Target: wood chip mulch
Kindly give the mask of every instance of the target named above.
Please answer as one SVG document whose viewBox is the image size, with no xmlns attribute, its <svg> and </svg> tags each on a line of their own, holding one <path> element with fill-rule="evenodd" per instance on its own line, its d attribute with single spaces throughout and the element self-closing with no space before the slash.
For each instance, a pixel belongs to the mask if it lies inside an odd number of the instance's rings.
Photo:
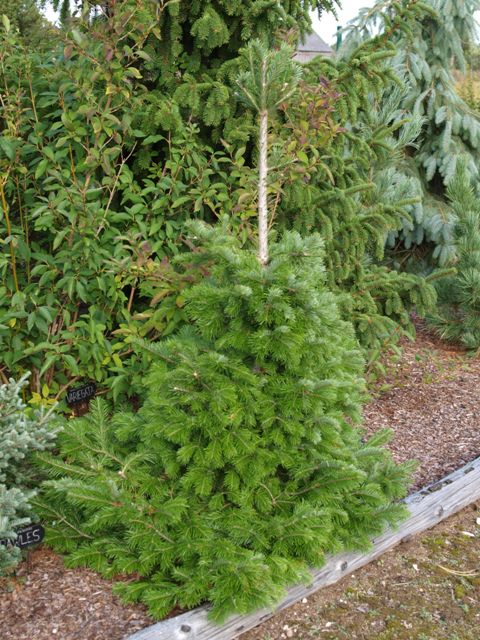
<svg viewBox="0 0 480 640">
<path fill-rule="evenodd" d="M 142 606 L 125 606 L 112 592 L 110 583 L 91 570 L 83 569 L 66 569 L 60 556 L 48 549 L 43 548 L 29 553 L 28 562 L 22 563 L 15 578 L 0 580 L 0 640 L 119 640 L 153 623 Z"/>
<path fill-rule="evenodd" d="M 387 377 L 373 388 L 373 399 L 365 409 L 365 429 L 370 434 L 387 425 L 395 432 L 389 447 L 398 461 L 416 458 L 419 462 L 412 491 L 437 480 L 480 455 L 480 409 L 478 399 L 480 360 L 469 357 L 459 350 L 443 344 L 433 336 L 419 323 L 416 343 L 403 343 L 404 352 L 397 364 L 390 365 Z M 44 547 L 30 553 L 28 561 L 21 564 L 15 577 L 0 580 L 0 640 L 122 640 L 139 629 L 153 624 L 144 607 L 123 605 L 112 593 L 111 584 L 92 571 L 83 569 L 71 570 L 64 567 L 61 558 Z"/>
<path fill-rule="evenodd" d="M 418 462 L 411 493 L 442 478 L 448 474 L 480 456 L 480 358 L 467 355 L 464 351 L 443 343 L 425 328 L 422 322 L 417 321 L 417 338 L 415 342 L 403 342 L 403 352 L 398 364 L 390 365 L 387 377 L 379 382 L 374 389 L 374 398 L 364 409 L 365 427 L 367 434 L 372 434 L 382 427 L 393 429 L 394 436 L 388 447 L 398 462 L 414 459 Z"/>
</svg>

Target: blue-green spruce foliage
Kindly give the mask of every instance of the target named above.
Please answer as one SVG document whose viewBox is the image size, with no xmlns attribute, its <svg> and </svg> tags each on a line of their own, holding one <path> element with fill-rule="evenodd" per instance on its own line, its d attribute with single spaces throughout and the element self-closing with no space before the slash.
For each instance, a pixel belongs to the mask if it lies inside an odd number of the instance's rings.
<svg viewBox="0 0 480 640">
<path fill-rule="evenodd" d="M 464 73 L 466 66 L 465 52 L 476 36 L 475 12 L 480 10 L 480 0 L 423 0 L 426 10 L 422 18 L 410 24 L 410 30 L 398 31 L 392 40 L 399 50 L 393 64 L 402 81 L 405 91 L 396 117 L 400 120 L 412 113 L 423 118 L 423 126 L 416 140 L 397 167 L 417 183 L 416 191 L 424 196 L 410 208 L 411 218 L 405 217 L 402 232 L 390 234 L 390 245 L 394 247 L 401 244 L 405 250 L 424 256 L 426 251 L 436 264 L 445 265 L 455 258 L 455 241 L 454 236 L 455 216 L 445 195 L 445 189 L 454 178 L 457 165 L 462 157 L 466 159 L 469 171 L 476 177 L 480 160 L 480 120 L 477 113 L 461 98 L 456 89 L 455 68 Z M 385 17 L 394 18 L 394 9 L 379 1 L 373 8 L 361 11 L 357 19 L 348 27 L 342 55 L 348 57 L 361 41 L 370 38 Z M 399 264 L 405 258 L 399 253 Z"/>
<path fill-rule="evenodd" d="M 26 384 L 26 376 L 17 382 L 12 380 L 7 384 L 0 385 L 0 540 L 15 539 L 17 529 L 30 523 L 33 514 L 30 501 L 36 492 L 30 489 L 31 483 L 26 462 L 30 453 L 41 450 L 51 446 L 57 430 L 49 426 L 50 415 L 40 411 L 29 411 L 21 398 L 21 390 Z M 0 575 L 12 569 L 20 559 L 20 550 L 10 545 L 0 545 Z"/>
</svg>

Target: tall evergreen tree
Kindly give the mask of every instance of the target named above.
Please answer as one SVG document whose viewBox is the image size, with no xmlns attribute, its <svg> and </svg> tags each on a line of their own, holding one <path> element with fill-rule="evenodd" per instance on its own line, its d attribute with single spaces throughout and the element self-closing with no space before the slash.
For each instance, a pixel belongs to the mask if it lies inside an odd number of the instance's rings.
<svg viewBox="0 0 480 640">
<path fill-rule="evenodd" d="M 390 239 L 393 246 L 399 241 L 407 250 L 425 243 L 433 243 L 432 257 L 443 265 L 454 258 L 454 217 L 444 196 L 445 188 L 453 178 L 459 158 L 465 157 L 472 175 L 477 175 L 480 161 L 480 118 L 458 94 L 453 73 L 455 67 L 464 71 L 466 65 L 465 52 L 474 39 L 476 26 L 474 15 L 480 8 L 480 0 L 424 0 L 428 12 L 413 25 L 411 32 L 397 32 L 393 39 L 399 52 L 394 64 L 406 87 L 405 95 L 401 103 L 398 117 L 403 118 L 405 112 L 415 112 L 424 118 L 424 124 L 415 143 L 408 151 L 404 171 L 418 180 L 424 194 L 422 200 L 410 209 L 414 224 L 406 220 L 400 235 L 392 234 Z M 380 2 L 371 9 L 360 12 L 358 19 L 347 28 L 341 55 L 347 55 L 366 38 L 371 38 L 380 20 L 387 21 L 394 19 L 393 9 Z"/>
</svg>

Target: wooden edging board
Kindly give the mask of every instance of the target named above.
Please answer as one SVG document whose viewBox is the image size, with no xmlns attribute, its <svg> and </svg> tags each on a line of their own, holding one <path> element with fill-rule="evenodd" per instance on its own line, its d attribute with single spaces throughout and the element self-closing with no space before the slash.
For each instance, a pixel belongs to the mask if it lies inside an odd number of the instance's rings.
<svg viewBox="0 0 480 640">
<path fill-rule="evenodd" d="M 312 583 L 308 586 L 295 586 L 288 590 L 285 598 L 274 610 L 268 609 L 259 610 L 245 615 L 233 615 L 223 625 L 217 625 L 208 619 L 208 606 L 204 606 L 158 623 L 132 635 L 125 640 L 231 640 L 269 619 L 278 612 L 292 605 L 323 587 L 330 585 L 377 558 L 399 543 L 432 527 L 480 498 L 480 457 L 473 462 L 447 476 L 442 480 L 427 487 L 409 496 L 405 501 L 409 508 L 410 515 L 397 530 L 389 530 L 373 541 L 372 549 L 365 553 L 345 553 L 330 557 L 324 566 L 320 569 L 312 571 Z"/>
</svg>

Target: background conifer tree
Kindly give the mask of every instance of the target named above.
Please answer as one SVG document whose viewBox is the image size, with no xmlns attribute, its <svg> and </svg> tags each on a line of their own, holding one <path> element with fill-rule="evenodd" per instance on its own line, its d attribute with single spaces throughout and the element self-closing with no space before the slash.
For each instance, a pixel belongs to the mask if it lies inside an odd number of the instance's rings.
<svg viewBox="0 0 480 640">
<path fill-rule="evenodd" d="M 454 176 L 459 158 L 464 157 L 473 176 L 477 176 L 480 159 L 480 120 L 477 113 L 457 94 L 454 68 L 464 71 L 466 67 L 465 52 L 473 43 L 476 28 L 474 15 L 480 8 L 479 0 L 425 0 L 426 13 L 412 24 L 408 31 L 397 31 L 393 39 L 399 51 L 394 64 L 406 88 L 397 117 L 403 118 L 405 113 L 414 112 L 425 119 L 415 144 L 411 145 L 403 161 L 403 172 L 417 180 L 423 194 L 422 200 L 410 208 L 413 222 L 406 219 L 400 234 L 390 234 L 390 245 L 396 247 L 400 265 L 416 248 L 421 246 L 420 257 L 432 258 L 442 266 L 455 258 L 455 245 L 453 236 L 454 216 L 445 196 L 445 189 Z M 341 55 L 349 56 L 362 40 L 370 38 L 382 19 L 386 25 L 394 19 L 394 9 L 380 1 L 373 8 L 360 12 L 358 19 L 347 28 Z M 423 262 L 417 262 L 416 268 L 424 269 L 429 267 Z"/>
<path fill-rule="evenodd" d="M 423 5 L 415 1 L 406 3 L 389 19 L 380 34 L 349 48 L 339 60 L 319 57 L 306 68 L 298 99 L 285 110 L 285 119 L 275 132 L 285 148 L 298 160 L 294 166 L 288 162 L 276 212 L 280 224 L 307 233 L 315 228 L 325 238 L 328 285 L 339 294 L 344 317 L 353 321 L 358 336 L 367 353 L 368 362 L 375 367 L 382 350 L 395 345 L 404 333 L 414 334 L 410 314 L 415 306 L 420 315 L 435 305 L 435 289 L 422 278 L 406 273 L 400 273 L 384 264 L 385 240 L 412 222 L 412 209 L 423 199 L 420 181 L 406 171 L 404 159 L 407 149 L 415 146 L 423 125 L 422 117 L 402 109 L 405 92 L 392 64 L 397 52 L 393 42 L 403 30 L 407 32 L 425 15 Z M 272 187 L 272 199 L 279 194 Z"/>
<path fill-rule="evenodd" d="M 191 0 L 170 1 L 144 0 L 140 4 L 134 0 L 103 1 L 84 3 L 73 0 L 57 0 L 55 5 L 62 9 L 66 26 L 70 24 L 68 18 L 72 11 L 81 16 L 80 6 L 92 5 L 92 10 L 83 12 L 83 27 L 92 33 L 98 24 L 97 36 L 102 40 L 106 29 L 115 32 L 118 28 L 116 17 L 130 11 L 136 19 L 149 25 L 152 20 L 158 23 L 149 40 L 141 70 L 150 92 L 151 112 L 144 119 L 141 127 L 151 135 L 161 133 L 164 124 L 159 112 L 164 111 L 166 98 L 174 97 L 186 118 L 193 117 L 207 127 L 209 140 L 236 134 L 238 139 L 244 141 L 249 138 L 248 120 L 239 108 L 231 89 L 235 86 L 238 73 L 237 59 L 240 51 L 250 40 L 257 38 L 271 46 L 278 41 L 280 32 L 287 34 L 296 41 L 298 37 L 311 29 L 311 12 L 333 11 L 338 4 L 337 0 L 279 0 L 275 2 L 263 0 Z M 75 25 L 80 28 L 82 20 Z"/>
<path fill-rule="evenodd" d="M 462 344 L 469 350 L 478 350 L 480 346 L 480 204 L 477 181 L 471 179 L 465 164 L 459 163 L 454 179 L 449 183 L 447 194 L 456 217 L 454 236 L 456 257 L 452 264 L 456 268 L 456 273 L 438 280 L 436 284 L 438 292 L 438 312 L 429 318 L 430 322 L 444 339 Z"/>
</svg>

